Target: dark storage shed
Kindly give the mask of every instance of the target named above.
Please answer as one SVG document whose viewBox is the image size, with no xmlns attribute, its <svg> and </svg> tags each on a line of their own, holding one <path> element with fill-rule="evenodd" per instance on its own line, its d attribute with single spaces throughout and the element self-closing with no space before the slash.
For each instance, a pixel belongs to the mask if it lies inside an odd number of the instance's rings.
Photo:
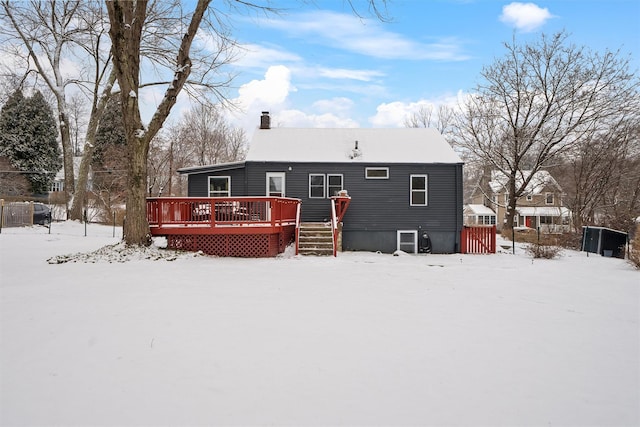
<svg viewBox="0 0 640 427">
<path fill-rule="evenodd" d="M 625 250 L 628 240 L 628 234 L 624 232 L 603 227 L 587 226 L 583 226 L 582 246 L 581 250 L 586 252 L 597 253 L 603 256 L 620 258 L 624 259 L 625 255 Z"/>
</svg>

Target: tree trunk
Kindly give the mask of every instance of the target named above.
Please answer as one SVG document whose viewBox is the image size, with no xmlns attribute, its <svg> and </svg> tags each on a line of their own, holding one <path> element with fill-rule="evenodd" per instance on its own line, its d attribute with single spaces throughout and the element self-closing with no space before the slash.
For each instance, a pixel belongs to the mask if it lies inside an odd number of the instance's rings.
<svg viewBox="0 0 640 427">
<path fill-rule="evenodd" d="M 113 0 L 106 3 L 111 26 L 109 32 L 111 38 L 114 67 L 120 87 L 125 132 L 129 157 L 128 172 L 128 184 L 126 200 L 127 209 L 124 228 L 125 242 L 129 245 L 149 245 L 151 241 L 146 209 L 147 171 L 147 160 L 150 142 L 160 129 L 171 110 L 191 71 L 190 48 L 204 14 L 211 0 L 198 0 L 197 4 L 188 29 L 182 38 L 176 60 L 176 69 L 174 77 L 147 128 L 142 125 L 138 101 L 140 58 L 140 47 L 142 28 L 146 18 L 147 0 L 130 1 Z"/>
<path fill-rule="evenodd" d="M 112 71 L 107 81 L 107 84 L 97 104 L 92 109 L 85 140 L 84 150 L 78 173 L 78 180 L 74 200 L 69 215 L 70 219 L 75 220 L 82 220 L 83 210 L 86 206 L 88 179 L 90 166 L 95 148 L 95 139 L 100 120 L 108 102 L 116 77 L 115 72 Z"/>
<path fill-rule="evenodd" d="M 144 138 L 134 138 L 134 141 L 128 143 L 129 160 L 127 174 L 127 190 L 126 199 L 127 213 L 124 226 L 124 237 L 127 244 L 143 245 L 147 246 L 151 244 L 150 231 L 146 213 L 147 171 L 147 162 L 149 142 Z"/>
<path fill-rule="evenodd" d="M 516 204 L 517 200 L 516 193 L 516 180 L 515 171 L 513 171 L 509 178 L 508 186 L 509 190 L 509 194 L 508 201 L 506 208 L 506 219 L 505 228 L 510 232 L 513 230 L 515 223 L 514 221 L 516 213 Z M 515 236 L 512 236 L 512 239 L 515 239 Z"/>
<path fill-rule="evenodd" d="M 67 218 L 69 218 L 69 204 L 72 200 L 75 190 L 74 163 L 74 159 L 69 128 L 67 121 L 68 117 L 64 111 L 59 111 L 59 128 L 61 135 L 61 141 L 63 157 L 64 181 L 65 204 L 67 212 Z M 58 101 L 58 109 L 64 109 L 64 98 L 62 101 Z"/>
</svg>

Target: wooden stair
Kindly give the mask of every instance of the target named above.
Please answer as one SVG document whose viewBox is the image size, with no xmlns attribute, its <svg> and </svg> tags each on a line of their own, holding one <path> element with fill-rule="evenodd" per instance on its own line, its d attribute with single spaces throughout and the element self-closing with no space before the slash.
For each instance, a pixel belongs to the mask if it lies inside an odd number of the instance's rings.
<svg viewBox="0 0 640 427">
<path fill-rule="evenodd" d="M 330 223 L 316 222 L 306 222 L 300 224 L 298 247 L 298 254 L 303 255 L 332 256 L 333 254 L 333 238 L 332 229 Z"/>
</svg>

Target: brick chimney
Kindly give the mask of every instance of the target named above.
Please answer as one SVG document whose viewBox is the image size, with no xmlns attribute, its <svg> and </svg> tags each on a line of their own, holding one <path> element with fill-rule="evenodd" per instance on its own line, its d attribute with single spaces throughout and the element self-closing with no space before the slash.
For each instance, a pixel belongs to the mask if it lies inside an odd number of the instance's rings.
<svg viewBox="0 0 640 427">
<path fill-rule="evenodd" d="M 261 116 L 260 125 L 260 129 L 270 129 L 270 119 L 269 112 L 267 111 L 263 111 Z"/>
</svg>

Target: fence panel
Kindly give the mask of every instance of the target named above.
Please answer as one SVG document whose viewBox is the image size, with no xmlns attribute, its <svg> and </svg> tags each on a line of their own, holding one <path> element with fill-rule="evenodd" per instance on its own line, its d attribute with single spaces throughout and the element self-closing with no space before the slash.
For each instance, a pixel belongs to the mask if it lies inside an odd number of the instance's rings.
<svg viewBox="0 0 640 427">
<path fill-rule="evenodd" d="M 483 254 L 496 253 L 496 225 L 490 226 L 464 226 L 461 235 L 461 239 L 462 253 L 471 254 Z"/>
<path fill-rule="evenodd" d="M 20 227 L 33 225 L 33 207 L 31 203 L 27 202 L 11 202 L 9 203 L 3 203 L 2 208 L 2 227 Z"/>
</svg>

